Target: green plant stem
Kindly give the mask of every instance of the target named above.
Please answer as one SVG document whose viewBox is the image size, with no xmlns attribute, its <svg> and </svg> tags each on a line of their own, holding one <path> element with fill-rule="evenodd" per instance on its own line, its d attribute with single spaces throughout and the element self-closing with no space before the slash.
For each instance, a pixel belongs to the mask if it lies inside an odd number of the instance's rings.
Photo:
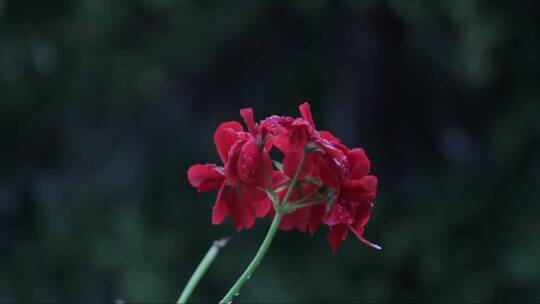
<svg viewBox="0 0 540 304">
<path fill-rule="evenodd" d="M 301 159 L 285 195 L 280 204 L 276 200 L 273 191 L 268 192 L 272 198 L 275 211 L 275 215 L 270 227 L 264 239 L 255 256 L 246 269 L 240 277 L 219 303 L 222 304 L 226 304 L 231 303 L 235 295 L 238 295 L 241 288 L 251 276 L 264 257 L 279 227 L 283 215 L 288 205 L 288 201 L 299 178 L 305 159 L 307 153 L 305 149 L 304 150 Z"/>
<path fill-rule="evenodd" d="M 176 304 L 183 304 L 187 302 L 191 294 L 198 283 L 216 257 L 219 252 L 220 248 L 224 247 L 230 238 L 225 238 L 220 240 L 215 241 L 206 254 L 192 275 L 181 294 Z"/>
<path fill-rule="evenodd" d="M 223 304 L 230 303 L 234 296 L 238 294 L 240 289 L 247 281 L 251 276 L 257 267 L 260 263 L 267 251 L 278 229 L 282 216 L 281 210 L 276 210 L 275 216 L 263 242 L 259 248 L 255 256 L 244 272 L 228 292 L 219 303 Z"/>
</svg>

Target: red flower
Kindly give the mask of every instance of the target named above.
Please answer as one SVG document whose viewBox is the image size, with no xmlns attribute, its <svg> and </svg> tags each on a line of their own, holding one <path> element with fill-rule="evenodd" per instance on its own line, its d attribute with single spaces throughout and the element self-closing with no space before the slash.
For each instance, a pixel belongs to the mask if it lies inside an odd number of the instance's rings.
<svg viewBox="0 0 540 304">
<path fill-rule="evenodd" d="M 217 129 L 214 136 L 215 145 L 224 167 L 213 164 L 197 164 L 190 167 L 188 171 L 188 178 L 192 186 L 196 187 L 199 192 L 219 190 L 212 214 L 212 224 L 219 224 L 230 214 L 238 231 L 252 227 L 256 217 L 264 217 L 270 209 L 270 204 L 266 197 L 266 193 L 259 188 L 265 188 L 272 182 L 265 177 L 271 174 L 271 162 L 267 151 L 258 138 L 258 128 L 253 119 L 253 113 L 251 109 L 242 109 L 241 113 L 250 131 L 245 133 L 240 123 L 233 121 L 222 123 Z"/>
<path fill-rule="evenodd" d="M 327 238 L 335 252 L 346 237 L 350 228 L 360 240 L 371 247 L 380 248 L 379 246 L 371 243 L 364 238 L 364 228 L 367 223 L 374 198 L 376 194 L 377 178 L 369 175 L 370 163 L 362 148 L 350 149 L 342 144 L 340 140 L 327 131 L 317 131 L 308 102 L 299 106 L 302 118 L 297 119 L 288 125 L 285 133 L 280 134 L 278 147 L 285 155 L 283 163 L 283 168 L 286 175 L 292 177 L 300 162 L 304 146 L 312 146 L 313 151 L 307 153 L 301 175 L 301 179 L 305 176 L 310 176 L 319 180 L 321 184 L 334 190 L 334 197 L 332 202 L 324 202 L 332 205 L 329 211 L 325 212 L 323 222 L 330 227 L 330 232 Z M 304 232 L 309 223 L 315 223 L 320 219 L 322 205 L 304 207 L 285 216 L 281 228 L 286 230 L 294 227 Z M 301 142 L 300 147 L 292 143 Z M 292 138 L 301 139 L 294 142 Z M 317 223 L 311 227 L 318 227 Z M 314 216 L 310 216 L 313 212 Z"/>
<path fill-rule="evenodd" d="M 221 167 L 213 164 L 195 165 L 188 170 L 189 182 L 200 192 L 219 190 L 212 216 L 212 223 L 219 224 L 230 214 L 237 229 L 250 228 L 254 223 L 256 217 L 263 217 L 270 211 L 272 203 L 269 197 L 274 197 L 274 205 L 284 214 L 279 227 L 283 230 L 297 229 L 303 232 L 314 233 L 322 222 L 330 228 L 327 239 L 335 252 L 350 230 L 364 243 L 375 248 L 381 248 L 364 239 L 364 232 L 376 194 L 377 177 L 369 175 L 371 164 L 363 149 L 359 148 L 350 149 L 328 131 L 317 131 L 308 102 L 299 106 L 301 117 L 271 116 L 256 124 L 252 109 L 244 109 L 240 111 L 248 129 L 247 133 L 238 122 L 232 121 L 221 124 L 216 131 L 214 139 L 218 153 L 224 165 Z M 282 165 L 276 165 L 276 169 L 272 168 L 269 152 L 274 146 L 284 154 Z M 273 209 L 271 215 L 276 214 Z"/>
</svg>

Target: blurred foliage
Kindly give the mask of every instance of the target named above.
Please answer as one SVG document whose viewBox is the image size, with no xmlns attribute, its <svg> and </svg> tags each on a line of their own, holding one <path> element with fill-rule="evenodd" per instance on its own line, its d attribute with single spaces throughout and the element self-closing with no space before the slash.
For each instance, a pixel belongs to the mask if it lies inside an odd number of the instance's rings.
<svg viewBox="0 0 540 304">
<path fill-rule="evenodd" d="M 230 222 L 214 227 L 209 220 L 214 194 L 198 195 L 188 185 L 185 173 L 191 163 L 218 160 L 211 137 L 218 122 L 239 118 L 238 109 L 252 105 L 259 118 L 272 114 L 297 114 L 296 106 L 304 99 L 310 99 L 319 126 L 341 136 L 348 145 L 366 147 L 380 181 L 380 192 L 366 236 L 384 247 L 380 253 L 370 250 L 351 237 L 337 254 L 331 253 L 322 230 L 313 236 L 295 232 L 279 233 L 267 257 L 237 301 L 282 302 L 435 301 L 439 302 L 540 301 L 540 232 L 538 188 L 540 169 L 539 2 L 533 0 L 287 1 L 65 0 L 50 1 L 0 0 L 0 301 L 173 301 L 213 240 L 230 234 L 234 240 L 224 249 L 192 298 L 199 302 L 217 301 L 250 261 L 270 221 L 261 219 L 252 230 L 236 233 Z"/>
</svg>

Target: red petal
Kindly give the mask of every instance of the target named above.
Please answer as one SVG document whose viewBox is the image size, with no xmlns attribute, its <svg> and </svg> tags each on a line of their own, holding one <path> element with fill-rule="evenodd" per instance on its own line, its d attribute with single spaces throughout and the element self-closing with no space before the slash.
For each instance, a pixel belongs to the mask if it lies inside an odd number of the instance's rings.
<svg viewBox="0 0 540 304">
<path fill-rule="evenodd" d="M 368 222 L 370 217 L 370 212 L 372 207 L 372 203 L 368 202 L 364 202 L 366 203 L 360 203 L 357 208 L 356 211 L 356 215 L 354 223 L 351 225 L 351 229 L 356 232 L 359 232 L 356 234 L 361 236 L 363 234 L 363 230 L 365 226 Z"/>
<path fill-rule="evenodd" d="M 314 127 L 315 126 L 313 118 L 311 113 L 310 106 L 308 102 L 303 102 L 299 107 L 299 109 L 303 118 L 312 126 Z"/>
<path fill-rule="evenodd" d="M 287 231 L 291 230 L 294 228 L 295 224 L 294 219 L 292 213 L 288 214 L 284 214 L 281 220 L 279 228 L 282 230 Z"/>
<path fill-rule="evenodd" d="M 269 153 L 269 150 L 265 148 L 262 152 L 263 160 L 263 178 L 261 182 L 256 186 L 258 186 L 265 189 L 269 189 L 272 188 L 273 182 L 273 163 Z"/>
<path fill-rule="evenodd" d="M 371 197 L 371 192 L 369 192 L 361 181 L 362 180 L 347 180 L 344 184 L 340 194 L 342 199 L 348 202 L 362 202 L 369 201 Z"/>
<path fill-rule="evenodd" d="M 294 222 L 295 226 L 299 231 L 304 232 L 307 230 L 311 213 L 313 207 L 306 207 L 299 209 L 294 212 Z"/>
<path fill-rule="evenodd" d="M 229 211 L 226 200 L 226 191 L 230 191 L 229 190 L 225 184 L 223 184 L 220 189 L 218 193 L 216 201 L 213 208 L 212 215 L 212 224 L 217 225 L 221 223 L 227 216 L 229 213 Z"/>
<path fill-rule="evenodd" d="M 330 228 L 330 232 L 327 236 L 327 240 L 330 244 L 333 251 L 336 252 L 339 248 L 342 241 L 346 239 L 347 235 L 348 229 L 346 225 L 337 225 Z"/>
<path fill-rule="evenodd" d="M 340 139 L 334 136 L 331 132 L 322 130 L 323 131 L 319 131 L 320 136 L 324 139 L 331 142 L 331 143 L 336 144 L 340 144 Z"/>
<path fill-rule="evenodd" d="M 259 185 L 263 185 L 264 181 L 264 168 L 265 166 L 262 152 L 255 140 L 250 140 L 242 146 L 239 157 L 237 167 L 237 172 L 239 177 L 242 181 L 244 183 L 251 186 Z"/>
<path fill-rule="evenodd" d="M 241 140 L 235 143 L 230 149 L 228 157 L 228 161 L 225 164 L 225 170 L 224 170 L 227 183 L 230 185 L 236 185 L 240 184 L 240 178 L 238 175 L 238 160 L 240 155 L 241 149 L 245 142 Z"/>
<path fill-rule="evenodd" d="M 253 201 L 253 208 L 256 216 L 259 217 L 263 217 L 267 215 L 271 208 L 272 204 L 269 198 L 267 197 L 266 197 L 262 199 L 257 201 Z"/>
<path fill-rule="evenodd" d="M 230 214 L 237 231 L 239 231 L 245 228 L 251 228 L 255 222 L 255 218 L 264 216 L 270 211 L 270 204 L 269 200 L 260 199 L 257 201 L 250 201 L 249 196 L 260 197 L 259 195 L 245 193 L 238 187 L 234 187 L 223 185 L 218 194 L 217 200 L 213 210 L 212 219 L 213 224 L 219 224 Z"/>
<path fill-rule="evenodd" d="M 349 202 L 370 202 L 375 199 L 376 194 L 377 180 L 375 176 L 368 175 L 359 180 L 347 180 L 342 188 L 341 197 L 345 200 Z"/>
<path fill-rule="evenodd" d="M 223 174 L 217 171 L 218 166 L 214 164 L 195 164 L 189 168 L 187 173 L 190 184 L 197 189 L 198 192 L 205 192 L 217 190 L 223 184 L 224 178 Z"/>
<path fill-rule="evenodd" d="M 349 202 L 357 202 L 361 201 L 361 198 L 364 193 L 366 193 L 366 190 L 360 180 L 347 180 L 343 185 L 342 189 L 340 194 L 341 198 Z"/>
<path fill-rule="evenodd" d="M 252 108 L 245 108 L 240 110 L 240 113 L 244 120 L 244 121 L 246 124 L 250 133 L 254 135 L 256 134 L 256 126 L 254 118 L 254 113 Z"/>
<path fill-rule="evenodd" d="M 214 140 L 216 148 L 221 159 L 223 163 L 227 162 L 230 149 L 234 143 L 238 141 L 238 132 L 243 131 L 243 127 L 239 122 L 235 121 L 230 121 L 222 123 L 218 127 L 214 135 Z"/>
<path fill-rule="evenodd" d="M 287 153 L 290 149 L 289 138 L 286 134 L 279 134 L 274 137 L 273 142 L 274 146 L 278 149 L 283 153 Z"/>
<path fill-rule="evenodd" d="M 361 180 L 365 188 L 372 193 L 373 198 L 371 199 L 374 199 L 376 195 L 376 190 L 378 183 L 378 178 L 372 175 L 370 175 L 363 177 L 362 180 Z"/>
<path fill-rule="evenodd" d="M 245 196 L 241 195 L 239 187 L 232 187 L 225 196 L 228 207 L 230 213 L 236 228 L 238 232 L 244 228 L 250 228 L 253 226 L 256 217 L 254 212 L 253 207 L 249 201 L 245 199 Z"/>
<path fill-rule="evenodd" d="M 360 240 L 365 244 L 373 248 L 381 250 L 380 246 L 373 243 L 364 238 L 365 225 L 368 223 L 370 216 L 370 212 L 373 205 L 369 202 L 363 203 L 358 206 L 355 222 L 349 226 L 356 236 Z"/>
<path fill-rule="evenodd" d="M 273 170 L 272 173 L 272 186 L 274 189 L 280 185 L 284 184 L 285 182 L 289 180 L 289 177 L 286 175 L 281 171 L 277 170 Z"/>
<path fill-rule="evenodd" d="M 250 202 L 259 201 L 267 197 L 266 192 L 262 191 L 256 187 L 251 187 L 243 185 L 242 186 L 242 195 L 244 196 L 246 200 Z"/>
<path fill-rule="evenodd" d="M 304 148 L 309 138 L 310 131 L 309 126 L 305 121 L 296 120 L 293 124 L 289 133 L 289 143 L 291 148 Z"/>
<path fill-rule="evenodd" d="M 323 220 L 326 225 L 332 226 L 340 224 L 352 224 L 355 218 L 353 210 L 351 205 L 340 200 L 335 202 L 332 207 Z"/>
<path fill-rule="evenodd" d="M 371 165 L 370 162 L 363 149 L 359 148 L 355 148 L 347 152 L 347 158 L 350 164 L 352 169 L 349 175 L 349 179 L 359 179 L 368 174 L 369 174 Z"/>
<path fill-rule="evenodd" d="M 293 178 L 296 172 L 298 166 L 300 162 L 302 155 L 303 152 L 299 150 L 293 150 L 285 154 L 283 161 L 283 171 L 288 177 Z"/>
<path fill-rule="evenodd" d="M 312 235 L 318 228 L 322 222 L 322 220 L 326 212 L 326 206 L 323 204 L 315 206 L 312 207 L 310 219 L 308 225 L 309 230 Z"/>
<path fill-rule="evenodd" d="M 310 222 L 311 214 L 313 207 L 309 205 L 309 207 L 300 208 L 293 212 L 285 214 L 280 225 L 281 230 L 290 230 L 296 227 L 299 231 L 304 232 L 306 231 Z M 296 191 L 295 191 L 290 200 L 297 200 L 301 198 Z M 303 195 L 309 195 L 304 191 Z"/>
<path fill-rule="evenodd" d="M 273 115 L 266 118 L 260 122 L 260 126 L 267 131 L 275 135 L 280 134 L 285 134 L 289 130 L 290 126 L 295 120 L 294 118 L 287 116 L 281 116 Z"/>
<path fill-rule="evenodd" d="M 293 178 L 296 172 L 301 160 L 303 152 L 303 149 L 294 149 L 285 154 L 283 161 L 283 170 L 285 174 L 291 178 Z M 310 174 L 312 170 L 313 165 L 312 164 L 313 155 L 314 154 L 310 153 L 306 155 L 299 177 L 301 179 Z"/>
<path fill-rule="evenodd" d="M 340 174 L 341 172 L 337 165 L 330 163 L 331 160 L 329 160 L 323 157 L 318 157 L 315 167 L 316 174 L 321 180 L 325 185 L 333 188 L 337 190 L 341 189 L 341 179 Z"/>
</svg>

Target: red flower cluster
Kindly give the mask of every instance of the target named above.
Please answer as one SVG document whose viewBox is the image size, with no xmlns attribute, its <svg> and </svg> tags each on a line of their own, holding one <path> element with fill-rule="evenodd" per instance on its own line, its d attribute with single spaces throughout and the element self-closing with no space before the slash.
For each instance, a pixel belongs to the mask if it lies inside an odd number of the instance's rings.
<svg viewBox="0 0 540 304">
<path fill-rule="evenodd" d="M 219 190 L 212 216 L 212 224 L 219 224 L 230 214 L 237 230 L 252 227 L 257 217 L 274 216 L 277 207 L 284 213 L 280 226 L 282 230 L 298 229 L 303 232 L 308 231 L 313 234 L 322 223 L 331 228 L 327 238 L 335 252 L 350 230 L 363 242 L 372 247 L 379 249 L 380 247 L 366 240 L 363 235 L 376 194 L 377 178 L 370 174 L 370 162 L 363 149 L 359 148 L 350 149 L 329 132 L 317 130 L 308 103 L 303 103 L 300 107 L 301 117 L 271 116 L 256 124 L 252 109 L 244 109 L 240 111 L 247 127 L 247 131 L 236 121 L 223 122 L 215 132 L 214 141 L 223 166 L 212 164 L 195 164 L 188 169 L 188 180 L 200 192 Z M 270 160 L 269 153 L 273 147 L 285 154 L 282 163 Z"/>
</svg>

